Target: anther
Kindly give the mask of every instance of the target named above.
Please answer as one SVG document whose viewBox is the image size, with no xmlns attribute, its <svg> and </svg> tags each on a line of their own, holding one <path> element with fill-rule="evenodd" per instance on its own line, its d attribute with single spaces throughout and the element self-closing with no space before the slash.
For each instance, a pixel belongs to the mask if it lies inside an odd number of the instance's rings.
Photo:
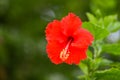
<svg viewBox="0 0 120 80">
<path fill-rule="evenodd" d="M 60 52 L 60 59 L 63 61 L 67 60 L 69 56 L 69 52 L 70 54 L 69 50 L 68 50 L 70 45 L 72 41 L 72 39 L 70 39 L 67 44 L 65 48 Z"/>
</svg>

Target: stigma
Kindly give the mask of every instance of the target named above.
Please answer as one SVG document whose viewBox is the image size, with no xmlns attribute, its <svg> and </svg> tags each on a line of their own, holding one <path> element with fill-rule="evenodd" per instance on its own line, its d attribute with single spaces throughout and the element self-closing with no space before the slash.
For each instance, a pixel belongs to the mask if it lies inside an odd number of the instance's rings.
<svg viewBox="0 0 120 80">
<path fill-rule="evenodd" d="M 60 53 L 60 59 L 63 61 L 67 60 L 70 54 L 69 47 L 71 44 L 73 40 L 73 38 L 69 38 L 68 41 L 67 45 L 65 47 Z"/>
</svg>

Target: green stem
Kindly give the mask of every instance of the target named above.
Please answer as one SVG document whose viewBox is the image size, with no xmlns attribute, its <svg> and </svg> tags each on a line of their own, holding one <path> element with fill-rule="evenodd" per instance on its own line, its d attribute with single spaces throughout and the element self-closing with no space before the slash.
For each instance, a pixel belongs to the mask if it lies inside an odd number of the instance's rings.
<svg viewBox="0 0 120 80">
<path fill-rule="evenodd" d="M 101 50 L 101 48 L 99 44 L 95 43 L 93 49 L 94 47 L 94 51 L 93 58 L 90 65 L 92 64 L 93 65 L 96 63 L 96 59 L 100 56 Z M 88 80 L 93 80 L 94 78 L 93 76 L 94 72 L 98 69 L 94 68 L 94 66 L 88 66 L 90 67 L 89 71 L 89 75 L 90 79 Z"/>
</svg>

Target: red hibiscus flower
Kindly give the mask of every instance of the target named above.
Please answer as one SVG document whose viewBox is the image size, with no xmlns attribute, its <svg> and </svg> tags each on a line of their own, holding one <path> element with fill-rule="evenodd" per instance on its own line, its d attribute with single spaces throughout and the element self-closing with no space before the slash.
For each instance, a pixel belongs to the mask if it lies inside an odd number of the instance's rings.
<svg viewBox="0 0 120 80">
<path fill-rule="evenodd" d="M 82 23 L 79 17 L 72 13 L 69 13 L 68 16 L 64 17 L 61 21 L 55 20 L 52 22 L 50 22 L 47 26 L 45 31 L 46 35 L 46 39 L 48 43 L 46 49 L 48 56 L 53 63 L 57 64 L 64 63 L 62 62 L 69 64 L 79 64 L 80 61 L 85 59 L 87 58 L 86 53 L 88 46 L 92 43 L 93 39 L 93 37 L 91 33 L 81 27 Z"/>
</svg>

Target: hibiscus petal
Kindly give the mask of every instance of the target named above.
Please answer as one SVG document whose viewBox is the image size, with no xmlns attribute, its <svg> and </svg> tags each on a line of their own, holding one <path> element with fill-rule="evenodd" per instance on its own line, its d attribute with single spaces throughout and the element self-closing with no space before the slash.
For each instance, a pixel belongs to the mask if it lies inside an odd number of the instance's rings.
<svg viewBox="0 0 120 80">
<path fill-rule="evenodd" d="M 86 49 L 82 49 L 75 47 L 71 46 L 69 51 L 70 51 L 69 57 L 65 62 L 69 64 L 79 64 L 81 60 L 83 60 L 87 58 L 86 52 L 87 48 Z"/>
<path fill-rule="evenodd" d="M 62 63 L 62 60 L 60 58 L 60 53 L 62 50 L 64 46 L 64 43 L 60 44 L 61 43 L 51 42 L 47 44 L 46 51 L 47 49 L 48 56 L 53 63 L 58 64 Z"/>
<path fill-rule="evenodd" d="M 73 34 L 77 29 L 81 27 L 82 23 L 79 17 L 72 13 L 69 13 L 68 16 L 64 17 L 61 21 L 61 24 L 63 29 L 63 33 L 68 36 L 69 34 L 69 36 Z"/>
<path fill-rule="evenodd" d="M 46 38 L 48 42 L 52 42 L 51 41 L 53 42 L 56 41 L 61 42 L 65 42 L 63 41 L 67 38 L 62 34 L 61 24 L 58 20 L 54 20 L 54 21 L 49 23 L 46 28 L 45 32 L 46 34 Z"/>
<path fill-rule="evenodd" d="M 75 46 L 76 46 L 80 48 L 85 48 L 92 44 L 93 39 L 94 39 L 91 33 L 88 31 L 82 28 L 80 28 L 77 30 L 76 31 L 73 35 L 74 39 L 73 43 L 70 45 Z"/>
</svg>

